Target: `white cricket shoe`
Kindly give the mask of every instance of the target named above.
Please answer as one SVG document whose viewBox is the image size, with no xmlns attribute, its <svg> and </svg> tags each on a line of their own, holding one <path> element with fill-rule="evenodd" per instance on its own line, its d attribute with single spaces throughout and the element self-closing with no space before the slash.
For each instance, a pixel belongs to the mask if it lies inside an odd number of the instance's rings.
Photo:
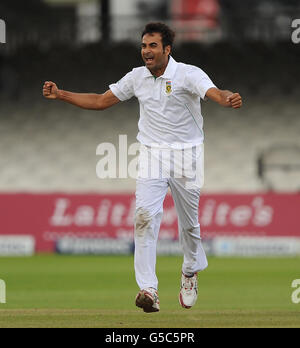
<svg viewBox="0 0 300 348">
<path fill-rule="evenodd" d="M 136 297 L 136 301 L 135 299 L 136 306 L 142 308 L 146 313 L 157 312 L 160 310 L 159 302 L 158 293 L 154 288 L 145 288 L 147 289 L 140 290 Z"/>
<path fill-rule="evenodd" d="M 196 302 L 197 300 L 198 290 L 197 277 L 197 273 L 195 273 L 192 277 L 188 277 L 182 273 L 181 282 L 181 287 L 179 295 L 179 301 L 182 307 L 188 309 L 192 307 Z"/>
</svg>

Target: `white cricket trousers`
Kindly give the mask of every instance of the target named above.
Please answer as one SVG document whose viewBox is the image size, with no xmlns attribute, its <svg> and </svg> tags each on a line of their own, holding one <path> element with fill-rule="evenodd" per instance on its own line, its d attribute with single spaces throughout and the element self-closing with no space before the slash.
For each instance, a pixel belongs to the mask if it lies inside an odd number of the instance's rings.
<svg viewBox="0 0 300 348">
<path fill-rule="evenodd" d="M 176 178 L 171 176 L 155 178 L 142 178 L 138 175 L 136 183 L 136 197 L 135 230 L 134 236 L 135 244 L 134 264 L 136 279 L 138 285 L 141 290 L 150 287 L 158 289 L 158 280 L 156 274 L 156 249 L 160 226 L 163 213 L 163 203 L 169 187 L 171 191 L 178 217 L 179 242 L 180 242 L 184 255 L 182 268 L 182 272 L 187 275 L 192 275 L 196 272 L 204 270 L 208 265 L 206 255 L 201 242 L 200 233 L 200 227 L 198 219 L 198 210 L 200 194 L 200 187 L 195 186 L 192 188 L 186 188 L 186 177 Z M 143 168 L 145 157 L 141 152 L 139 160 L 139 167 Z"/>
</svg>

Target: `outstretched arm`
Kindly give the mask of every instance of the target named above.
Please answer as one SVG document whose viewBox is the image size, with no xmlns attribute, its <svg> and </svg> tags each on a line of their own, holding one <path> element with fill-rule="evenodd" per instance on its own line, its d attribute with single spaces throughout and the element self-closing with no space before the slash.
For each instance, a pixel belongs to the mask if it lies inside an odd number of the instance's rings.
<svg viewBox="0 0 300 348">
<path fill-rule="evenodd" d="M 226 90 L 221 90 L 217 88 L 211 88 L 207 91 L 206 95 L 208 98 L 218 103 L 223 106 L 227 107 L 231 107 L 235 109 L 241 108 L 242 104 L 242 98 L 239 93 L 234 93 L 230 91 Z"/>
<path fill-rule="evenodd" d="M 81 93 L 75 93 L 58 89 L 57 85 L 53 82 L 49 81 L 45 81 L 43 88 L 43 94 L 45 98 L 50 99 L 56 99 L 61 100 L 79 107 L 84 109 L 95 110 L 103 110 L 108 108 L 120 102 L 120 100 L 109 90 L 103 94 Z"/>
</svg>

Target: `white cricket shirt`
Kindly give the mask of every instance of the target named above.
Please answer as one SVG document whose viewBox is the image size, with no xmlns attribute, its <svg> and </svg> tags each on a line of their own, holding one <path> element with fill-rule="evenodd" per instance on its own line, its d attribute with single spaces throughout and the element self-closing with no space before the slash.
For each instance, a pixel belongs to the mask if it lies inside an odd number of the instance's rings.
<svg viewBox="0 0 300 348">
<path fill-rule="evenodd" d="M 200 98 L 204 99 L 207 91 L 211 88 L 216 87 L 206 73 L 198 67 L 181 63 L 177 63 L 171 56 L 170 58 L 167 67 L 163 75 L 156 78 L 152 75 L 149 69 L 145 67 L 141 67 L 135 68 L 116 83 L 109 86 L 113 94 L 121 101 L 127 100 L 134 96 L 138 99 L 140 106 L 140 117 L 138 125 L 139 132 L 136 139 L 143 145 L 152 146 L 155 144 L 162 147 L 180 148 L 198 145 L 203 143 L 204 139 L 203 128 L 203 118 L 201 112 Z"/>
</svg>

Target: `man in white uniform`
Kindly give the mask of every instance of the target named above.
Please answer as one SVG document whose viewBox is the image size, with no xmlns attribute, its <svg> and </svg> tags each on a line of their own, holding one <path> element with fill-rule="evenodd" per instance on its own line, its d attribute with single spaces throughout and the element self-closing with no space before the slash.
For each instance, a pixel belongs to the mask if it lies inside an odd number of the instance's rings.
<svg viewBox="0 0 300 348">
<path fill-rule="evenodd" d="M 43 85 L 43 95 L 49 99 L 59 99 L 86 109 L 103 110 L 133 97 L 137 97 L 140 105 L 140 117 L 138 125 L 139 130 L 137 138 L 142 145 L 139 160 L 139 169 L 136 188 L 135 241 L 135 268 L 136 280 L 140 290 L 136 297 L 136 305 L 146 312 L 159 312 L 158 283 L 155 270 L 156 262 L 156 247 L 163 210 L 163 204 L 168 188 L 171 190 L 178 217 L 179 236 L 184 256 L 182 268 L 179 301 L 183 308 L 191 308 L 197 301 L 197 274 L 206 268 L 208 264 L 201 242 L 198 218 L 198 210 L 200 191 L 203 181 L 203 119 L 201 113 L 200 99 L 208 98 L 226 107 L 238 108 L 242 107 L 242 97 L 237 93 L 218 89 L 204 71 L 197 67 L 177 62 L 170 56 L 175 34 L 169 27 L 162 23 L 148 23 L 142 34 L 141 53 L 145 66 L 133 69 L 118 82 L 109 86 L 109 90 L 103 94 L 90 94 L 74 93 L 58 89 L 55 83 L 48 81 Z M 167 149 L 167 157 L 162 154 Z M 183 153 L 183 157 L 177 156 Z"/>
</svg>

